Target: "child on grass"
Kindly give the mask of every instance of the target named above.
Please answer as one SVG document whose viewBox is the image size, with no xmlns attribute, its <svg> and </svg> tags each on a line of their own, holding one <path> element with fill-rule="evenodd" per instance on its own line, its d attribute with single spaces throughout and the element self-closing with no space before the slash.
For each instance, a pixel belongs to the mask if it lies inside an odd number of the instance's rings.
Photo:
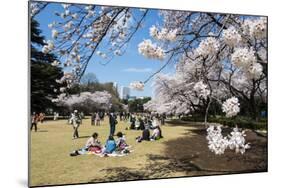
<svg viewBox="0 0 281 188">
<path fill-rule="evenodd" d="M 116 143 L 112 135 L 111 134 L 108 138 L 108 140 L 106 142 L 105 149 L 104 147 L 103 154 L 110 154 L 115 151 L 117 146 L 116 147 Z"/>
</svg>

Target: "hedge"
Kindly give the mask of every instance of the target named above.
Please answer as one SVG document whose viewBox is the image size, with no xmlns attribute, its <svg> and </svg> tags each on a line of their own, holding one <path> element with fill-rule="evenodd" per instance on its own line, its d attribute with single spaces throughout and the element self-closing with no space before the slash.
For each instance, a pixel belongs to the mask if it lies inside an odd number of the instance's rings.
<svg viewBox="0 0 281 188">
<path fill-rule="evenodd" d="M 230 127 L 235 127 L 235 125 L 238 125 L 238 127 L 243 128 L 245 128 L 257 130 L 267 130 L 268 125 L 267 120 L 268 119 L 263 119 L 257 122 L 246 117 L 236 117 L 235 119 L 223 117 L 219 117 L 217 118 L 213 117 L 209 117 L 208 120 L 208 122 L 213 123 L 219 123 L 223 125 L 226 125 Z M 204 117 L 200 116 L 185 116 L 180 119 L 184 121 L 205 122 L 204 121 Z"/>
</svg>

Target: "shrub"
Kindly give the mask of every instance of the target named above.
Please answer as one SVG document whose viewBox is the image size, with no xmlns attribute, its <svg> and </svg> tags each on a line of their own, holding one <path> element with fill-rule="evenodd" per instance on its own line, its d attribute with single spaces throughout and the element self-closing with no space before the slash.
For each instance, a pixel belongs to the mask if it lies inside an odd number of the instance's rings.
<svg viewBox="0 0 281 188">
<path fill-rule="evenodd" d="M 243 117 L 239 116 L 234 119 L 233 118 L 219 117 L 210 117 L 208 118 L 208 122 L 215 123 L 219 123 L 223 125 L 226 125 L 230 127 L 235 127 L 237 124 L 239 128 L 244 128 L 258 130 L 256 129 L 263 130 L 267 130 L 267 125 L 268 125 L 266 117 L 257 122 L 247 117 Z M 200 122 L 204 122 L 204 117 L 196 115 L 194 116 L 185 116 L 181 118 L 181 120 L 186 121 Z"/>
</svg>

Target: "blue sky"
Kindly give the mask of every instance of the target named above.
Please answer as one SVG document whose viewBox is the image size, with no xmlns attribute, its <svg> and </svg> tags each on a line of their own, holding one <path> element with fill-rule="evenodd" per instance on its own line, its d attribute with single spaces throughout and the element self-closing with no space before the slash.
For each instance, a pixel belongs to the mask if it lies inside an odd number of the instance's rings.
<svg viewBox="0 0 281 188">
<path fill-rule="evenodd" d="M 151 10 L 148 14 L 146 18 L 144 23 L 144 27 L 139 30 L 135 35 L 130 42 L 126 51 L 124 55 L 120 56 L 116 56 L 109 64 L 103 65 L 99 62 L 100 58 L 93 56 L 87 68 L 86 73 L 93 72 L 97 77 L 100 82 L 117 82 L 119 86 L 129 86 L 130 83 L 134 81 L 142 81 L 146 80 L 149 76 L 159 69 L 166 61 L 160 61 L 148 59 L 138 53 L 138 44 L 145 39 L 150 38 L 149 33 L 149 29 L 152 25 L 157 24 L 161 24 L 161 20 L 158 14 L 158 10 Z M 48 27 L 48 24 L 53 22 L 56 18 L 53 13 L 56 11 L 60 12 L 63 10 L 61 5 L 58 3 L 51 3 L 41 12 L 35 18 L 40 24 L 40 29 L 42 30 L 42 34 L 46 37 L 47 40 L 51 38 L 51 31 Z M 152 79 L 145 86 L 144 91 L 137 91 L 131 90 L 131 96 L 152 96 Z M 174 72 L 173 64 L 165 68 L 162 73 Z M 99 50 L 103 51 L 101 47 Z"/>
</svg>

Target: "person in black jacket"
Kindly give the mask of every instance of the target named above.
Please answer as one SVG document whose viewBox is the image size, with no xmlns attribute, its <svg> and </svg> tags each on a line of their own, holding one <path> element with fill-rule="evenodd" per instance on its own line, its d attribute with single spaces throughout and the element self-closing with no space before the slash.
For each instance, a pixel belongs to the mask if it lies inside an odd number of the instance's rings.
<svg viewBox="0 0 281 188">
<path fill-rule="evenodd" d="M 140 125 L 139 128 L 140 130 L 144 130 L 145 128 L 144 120 L 142 116 L 139 120 Z"/>
<path fill-rule="evenodd" d="M 118 123 L 116 117 L 113 112 L 109 114 L 109 118 L 110 130 L 110 135 L 113 136 L 115 132 L 115 128 L 117 123 Z"/>
<path fill-rule="evenodd" d="M 142 132 L 142 136 L 138 136 L 136 139 L 137 142 L 142 142 L 143 140 L 148 141 L 150 141 L 150 133 L 149 128 L 147 125 L 144 130 Z"/>
</svg>

